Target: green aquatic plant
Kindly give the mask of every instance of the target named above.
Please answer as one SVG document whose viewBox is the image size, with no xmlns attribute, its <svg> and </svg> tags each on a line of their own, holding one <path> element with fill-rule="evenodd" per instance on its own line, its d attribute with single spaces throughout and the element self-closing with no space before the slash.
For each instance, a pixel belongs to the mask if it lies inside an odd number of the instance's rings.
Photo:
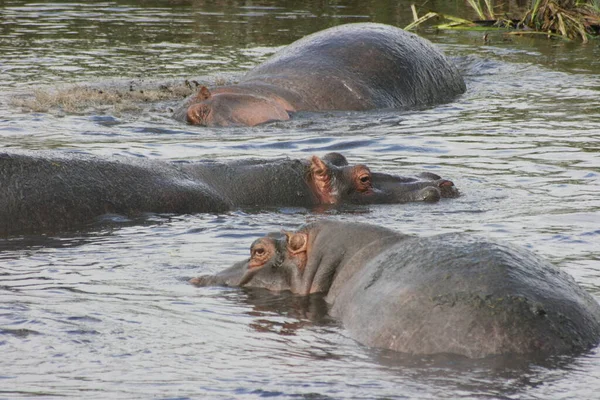
<svg viewBox="0 0 600 400">
<path fill-rule="evenodd" d="M 435 19 L 449 21 L 444 24 L 440 24 L 436 25 L 437 28 L 442 29 L 458 29 L 462 27 L 466 27 L 472 29 L 476 29 L 477 27 L 476 23 L 472 21 L 464 19 L 449 15 L 439 13 L 435 12 L 429 12 L 419 18 L 415 5 L 411 5 L 412 12 L 414 21 L 410 24 L 403 28 L 406 30 L 412 30 L 416 28 L 425 22 L 431 19 Z"/>
<path fill-rule="evenodd" d="M 484 11 L 480 0 L 467 0 L 467 3 L 476 11 L 478 15 L 481 20 L 496 19 L 494 11 L 493 0 L 484 0 L 484 3 L 487 9 L 487 15 Z"/>
<path fill-rule="evenodd" d="M 600 22 L 600 0 L 533 0 L 532 6 L 526 13 L 521 20 L 523 24 L 539 32 L 550 32 L 559 34 L 570 39 L 580 38 L 584 42 L 588 41 L 589 36 L 597 36 L 599 32 Z"/>
<path fill-rule="evenodd" d="M 435 26 L 440 29 L 466 29 L 470 30 L 493 29 L 516 29 L 510 34 L 542 34 L 552 37 L 561 37 L 567 39 L 581 39 L 584 43 L 588 41 L 590 37 L 596 37 L 600 35 L 600 0 L 532 0 L 529 8 L 521 12 L 518 18 L 510 17 L 505 13 L 501 14 L 495 11 L 500 7 L 494 6 L 494 0 L 466 0 L 467 4 L 474 10 L 480 20 L 473 21 L 431 11 L 419 18 L 415 7 L 411 5 L 414 21 L 404 29 L 414 29 L 426 21 L 435 18 L 447 21 Z"/>
</svg>

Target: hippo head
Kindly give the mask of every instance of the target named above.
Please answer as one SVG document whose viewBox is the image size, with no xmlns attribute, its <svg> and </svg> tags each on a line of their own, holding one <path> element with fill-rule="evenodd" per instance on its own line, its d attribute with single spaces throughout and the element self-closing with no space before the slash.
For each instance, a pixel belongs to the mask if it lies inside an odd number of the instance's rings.
<svg viewBox="0 0 600 400">
<path fill-rule="evenodd" d="M 283 233 L 272 233 L 264 237 L 258 239 L 253 242 L 250 249 L 250 257 L 215 275 L 194 278 L 190 282 L 199 286 L 212 286 L 216 285 L 227 286 L 245 286 L 267 288 L 271 290 L 292 290 L 291 282 L 300 282 L 299 274 L 306 261 L 303 251 L 307 243 L 300 237 L 289 237 Z"/>
<path fill-rule="evenodd" d="M 426 172 L 420 174 L 415 177 L 403 177 L 382 173 L 373 172 L 366 166 L 361 164 L 350 166 L 344 156 L 338 153 L 330 153 L 321 158 L 314 156 L 310 159 L 307 180 L 318 200 L 318 204 L 335 204 L 346 203 L 363 204 L 398 203 L 419 201 L 434 202 L 445 197 L 458 197 L 458 191 L 452 182 L 432 173 Z"/>
<path fill-rule="evenodd" d="M 326 292 L 331 289 L 335 279 L 345 280 L 349 277 L 339 271 L 350 265 L 346 272 L 353 269 L 352 264 L 360 264 L 373 253 L 381 250 L 389 240 L 396 241 L 407 236 L 382 227 L 364 224 L 322 220 L 304 225 L 296 231 L 271 233 L 254 241 L 250 248 L 250 257 L 214 275 L 207 275 L 194 278 L 189 282 L 198 286 L 223 286 L 264 288 L 275 291 L 289 290 L 294 293 L 304 295 L 311 293 Z"/>
<path fill-rule="evenodd" d="M 213 95 L 208 88 L 203 86 L 187 109 L 186 116 L 187 122 L 194 125 L 213 126 L 252 126 L 276 120 L 284 121 L 290 118 L 285 106 L 278 100 L 251 94 L 221 91 Z"/>
</svg>

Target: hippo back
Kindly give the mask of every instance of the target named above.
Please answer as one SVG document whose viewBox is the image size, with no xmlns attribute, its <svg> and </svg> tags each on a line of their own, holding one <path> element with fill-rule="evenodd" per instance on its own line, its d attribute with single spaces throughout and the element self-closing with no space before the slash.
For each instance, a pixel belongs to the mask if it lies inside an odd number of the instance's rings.
<svg viewBox="0 0 600 400">
<path fill-rule="evenodd" d="M 429 41 L 395 27 L 373 23 L 356 23 L 343 25 L 315 33 L 295 42 L 277 53 L 268 60 L 248 73 L 242 83 L 258 84 L 264 82 L 288 91 L 287 98 L 292 100 L 298 110 L 361 110 L 377 108 L 414 108 L 446 102 L 465 91 L 465 84 L 457 69 Z"/>
<path fill-rule="evenodd" d="M 176 165 L 141 159 L 118 157 L 101 157 L 89 154 L 46 151 L 9 150 L 0 152 L 0 236 L 15 234 L 78 229 L 104 214 L 111 213 L 132 216 L 147 212 L 164 213 L 215 212 L 226 211 L 231 207 L 229 201 L 202 182 L 194 181 Z"/>
<path fill-rule="evenodd" d="M 475 357 L 497 354 L 556 354 L 584 350 L 597 343 L 600 336 L 600 305 L 567 274 L 526 250 L 463 234 L 445 234 L 426 238 L 414 238 L 403 240 L 371 261 L 345 285 L 344 290 L 333 301 L 331 314 L 340 319 L 355 339 L 368 345 L 415 354 L 452 353 Z"/>
</svg>

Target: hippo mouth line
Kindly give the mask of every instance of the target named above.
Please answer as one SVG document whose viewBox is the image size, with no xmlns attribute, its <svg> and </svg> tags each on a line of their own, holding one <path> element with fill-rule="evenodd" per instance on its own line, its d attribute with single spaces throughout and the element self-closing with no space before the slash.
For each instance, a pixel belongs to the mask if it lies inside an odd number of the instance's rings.
<svg viewBox="0 0 600 400">
<path fill-rule="evenodd" d="M 245 285 L 250 282 L 256 273 L 264 267 L 264 265 L 262 266 L 252 267 L 248 267 L 246 271 L 242 276 L 238 285 L 239 286 L 241 287 Z M 248 259 L 248 264 L 250 260 L 251 259 Z"/>
</svg>

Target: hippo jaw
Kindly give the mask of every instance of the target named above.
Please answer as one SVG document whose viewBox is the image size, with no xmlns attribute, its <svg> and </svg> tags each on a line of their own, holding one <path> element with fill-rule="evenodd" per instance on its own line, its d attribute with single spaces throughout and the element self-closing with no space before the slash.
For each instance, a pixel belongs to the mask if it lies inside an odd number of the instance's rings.
<svg viewBox="0 0 600 400">
<path fill-rule="evenodd" d="M 190 279 L 189 282 L 197 286 L 216 286 L 237 287 L 241 286 L 242 282 L 246 280 L 251 275 L 247 275 L 247 265 L 248 259 L 234 264 L 233 266 L 222 271 L 214 275 L 204 275 Z"/>
</svg>

